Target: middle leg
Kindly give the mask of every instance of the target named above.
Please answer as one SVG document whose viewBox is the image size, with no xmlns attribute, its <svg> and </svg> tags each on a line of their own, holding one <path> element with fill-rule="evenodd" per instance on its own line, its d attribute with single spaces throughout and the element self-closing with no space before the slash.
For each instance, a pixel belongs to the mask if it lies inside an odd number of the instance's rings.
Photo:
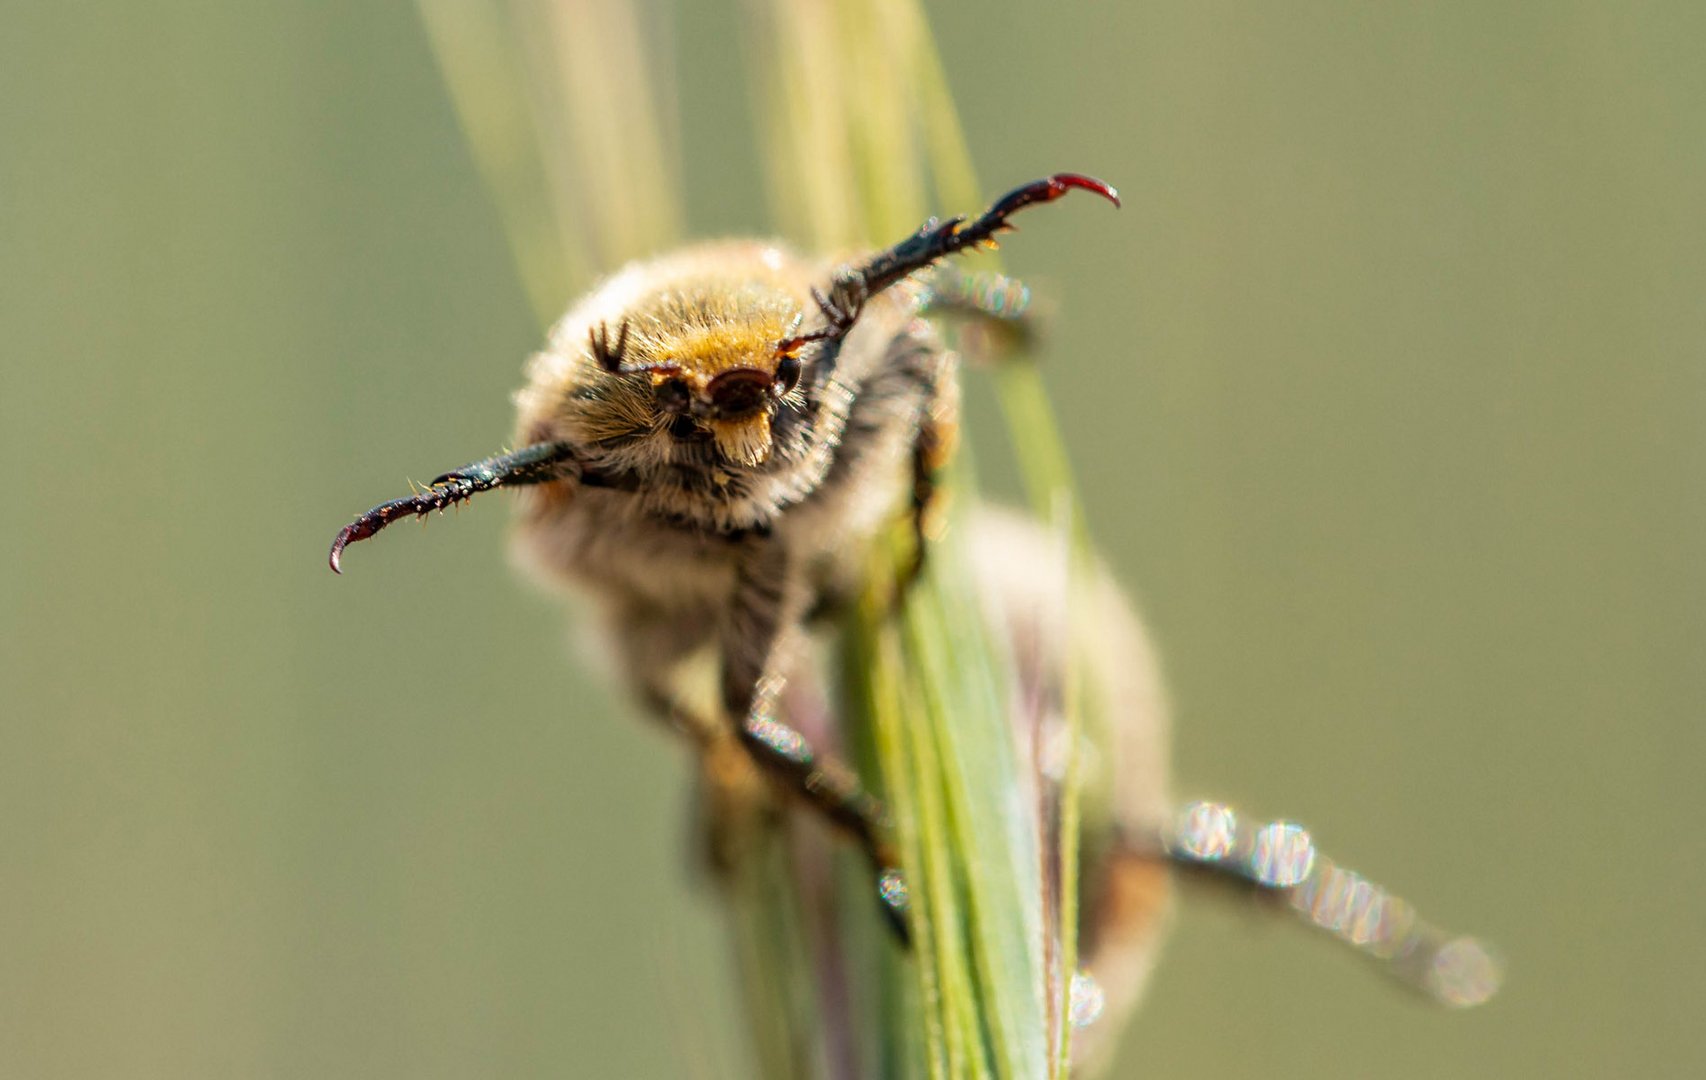
<svg viewBox="0 0 1706 1080">
<path fill-rule="evenodd" d="M 803 734 L 776 717 L 776 706 L 794 650 L 801 646 L 802 618 L 807 599 L 803 585 L 794 577 L 786 549 L 772 539 L 749 547 L 737 564 L 735 591 L 721 630 L 723 704 L 743 747 L 762 770 L 858 843 L 880 883 L 899 876 L 898 860 L 888 841 L 886 814 L 880 801 L 864 789 L 855 772 L 834 757 L 817 751 Z M 878 888 L 886 917 L 904 940 L 906 936 L 905 908 L 901 890 Z"/>
</svg>

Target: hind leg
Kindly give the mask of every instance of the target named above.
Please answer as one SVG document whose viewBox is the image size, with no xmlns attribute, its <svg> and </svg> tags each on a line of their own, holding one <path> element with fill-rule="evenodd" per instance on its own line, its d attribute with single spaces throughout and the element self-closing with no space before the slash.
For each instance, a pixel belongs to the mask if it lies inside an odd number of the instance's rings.
<svg viewBox="0 0 1706 1080">
<path fill-rule="evenodd" d="M 955 267 L 943 267 L 930 277 L 921 302 L 921 313 L 954 326 L 961 350 L 978 359 L 1004 359 L 1033 350 L 1041 335 L 1043 315 L 1029 287 L 1017 279 L 991 271 L 965 271 Z"/>
</svg>

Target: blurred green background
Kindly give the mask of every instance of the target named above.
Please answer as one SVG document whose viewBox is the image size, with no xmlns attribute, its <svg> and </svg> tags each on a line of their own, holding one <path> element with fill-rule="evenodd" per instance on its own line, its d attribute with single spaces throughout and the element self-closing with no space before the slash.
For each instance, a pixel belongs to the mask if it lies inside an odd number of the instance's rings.
<svg viewBox="0 0 1706 1080">
<path fill-rule="evenodd" d="M 1070 206 L 1027 228 L 1008 258 L 1060 303 L 1048 367 L 1102 546 L 1143 600 L 1165 653 L 1177 709 L 1178 789 L 1309 822 L 1326 848 L 1456 926 L 1501 943 L 1511 965 L 1505 994 L 1481 1011 L 1447 1015 L 1391 990 L 1326 940 L 1214 901 L 1187 903 L 1117 1077 L 1697 1076 L 1706 1068 L 1701 770 L 1706 641 L 1706 7 L 1687 3 L 1157 3 L 1058 6 L 1003 0 L 931 11 L 972 144 L 991 189 L 1062 167 L 1109 176 L 1128 198 L 1122 217 Z M 540 337 L 410 6 L 136 0 L 5 5 L 0 47 L 0 655 L 0 1076 L 15 1077 L 739 1076 L 718 910 L 686 883 L 684 760 L 568 649 L 566 619 L 505 566 L 501 499 L 353 552 L 344 580 L 324 569 L 325 544 L 354 511 L 503 442 L 520 362 Z M 709 4 L 680 14 L 690 220 L 698 233 L 752 232 L 764 221 L 733 14 Z"/>
</svg>

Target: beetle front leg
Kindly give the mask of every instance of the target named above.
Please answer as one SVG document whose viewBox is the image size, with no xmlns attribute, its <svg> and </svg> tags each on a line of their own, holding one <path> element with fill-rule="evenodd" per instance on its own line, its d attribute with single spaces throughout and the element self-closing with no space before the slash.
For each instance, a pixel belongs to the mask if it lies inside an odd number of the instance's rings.
<svg viewBox="0 0 1706 1080">
<path fill-rule="evenodd" d="M 993 245 L 996 234 L 1014 229 L 1009 217 L 1026 207 L 1055 201 L 1073 190 L 1089 190 L 1119 207 L 1119 197 L 1111 186 L 1095 178 L 1073 173 L 1059 173 L 1014 188 L 974 219 L 956 216 L 944 221 L 931 217 L 913 235 L 859 263 L 842 266 L 832 274 L 829 289 L 812 291 L 825 327 L 785 339 L 776 345 L 778 355 L 791 355 L 809 344 L 822 343 L 826 350 L 819 363 L 832 364 L 841 343 L 857 322 L 864 307 L 872 298 L 916 273 L 962 251 Z"/>
<path fill-rule="evenodd" d="M 413 495 L 381 504 L 365 512 L 337 533 L 327 559 L 332 570 L 341 574 L 341 556 L 348 544 L 372 537 L 390 524 L 408 517 L 418 517 L 462 503 L 478 493 L 502 487 L 524 486 L 581 477 L 582 470 L 574 447 L 561 441 L 536 444 L 475 462 L 439 476 Z"/>
</svg>

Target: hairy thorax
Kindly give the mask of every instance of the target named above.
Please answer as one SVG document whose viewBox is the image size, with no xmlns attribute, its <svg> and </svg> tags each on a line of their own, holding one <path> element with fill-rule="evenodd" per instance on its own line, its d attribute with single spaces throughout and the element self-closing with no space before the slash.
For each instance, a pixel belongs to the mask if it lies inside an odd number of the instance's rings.
<svg viewBox="0 0 1706 1080">
<path fill-rule="evenodd" d="M 736 241 L 697 248 L 619 272 L 567 314 L 528 366 L 529 383 L 517 394 L 519 442 L 564 441 L 580 446 L 589 472 L 581 481 L 541 486 L 524 499 L 517 542 L 519 559 L 538 575 L 633 605 L 654 605 L 659 617 L 703 618 L 727 602 L 743 544 L 780 543 L 798 587 L 813 591 L 841 578 L 908 491 L 905 459 L 942 357 L 904 289 L 880 298 L 842 346 L 833 371 L 797 387 L 768 410 L 737 424 L 657 412 L 653 387 L 641 376 L 618 382 L 602 376 L 588 344 L 602 326 L 624 325 L 628 362 L 702 384 L 725 372 L 760 362 L 813 303 L 801 284 L 824 276 L 819 269 L 772 245 Z M 891 363 L 896 349 L 909 351 L 909 363 Z"/>
</svg>

